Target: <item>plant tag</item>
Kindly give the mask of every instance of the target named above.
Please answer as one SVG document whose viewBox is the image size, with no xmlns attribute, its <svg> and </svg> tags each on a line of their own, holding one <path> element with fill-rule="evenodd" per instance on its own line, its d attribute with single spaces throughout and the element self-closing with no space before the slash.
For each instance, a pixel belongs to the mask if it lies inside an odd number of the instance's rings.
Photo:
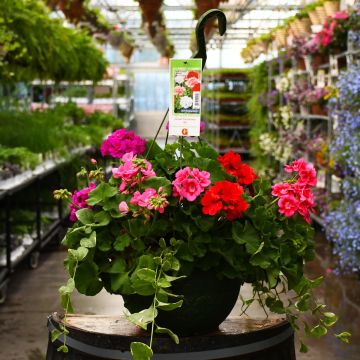
<svg viewBox="0 0 360 360">
<path fill-rule="evenodd" d="M 318 70 L 317 75 L 317 87 L 322 88 L 324 88 L 326 85 L 325 72 L 322 68 L 321 70 Z"/>
<path fill-rule="evenodd" d="M 336 57 L 331 55 L 330 58 L 330 70 L 331 76 L 337 77 L 339 75 L 338 62 Z"/>
<path fill-rule="evenodd" d="M 202 59 L 188 59 L 184 60 L 174 59 L 170 59 L 170 95 L 169 130 L 169 135 L 184 136 L 200 136 L 201 108 L 201 91 L 202 69 Z"/>
</svg>

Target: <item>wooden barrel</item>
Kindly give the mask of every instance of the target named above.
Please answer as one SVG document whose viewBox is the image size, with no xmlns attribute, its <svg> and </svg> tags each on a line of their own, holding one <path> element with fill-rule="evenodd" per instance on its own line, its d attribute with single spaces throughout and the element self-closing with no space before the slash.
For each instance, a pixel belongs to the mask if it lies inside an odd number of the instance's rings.
<svg viewBox="0 0 360 360">
<path fill-rule="evenodd" d="M 157 335 L 153 343 L 154 360 L 238 360 L 295 360 L 294 339 L 293 330 L 287 321 L 280 319 L 257 320 L 253 319 L 228 318 L 220 326 L 218 330 L 211 334 L 180 338 L 180 344 L 176 345 L 172 340 L 167 337 Z M 67 345 L 70 353 L 65 354 L 57 352 L 57 347 L 61 345 L 64 338 L 60 337 L 54 344 L 49 340 L 46 360 L 103 360 L 108 359 L 115 360 L 131 360 L 130 343 L 134 341 L 149 342 L 149 337 L 147 333 L 128 323 L 126 319 L 120 317 L 84 315 L 70 315 L 67 320 L 69 333 L 67 337 Z M 48 318 L 48 330 L 59 329 L 60 317 L 55 313 Z"/>
</svg>

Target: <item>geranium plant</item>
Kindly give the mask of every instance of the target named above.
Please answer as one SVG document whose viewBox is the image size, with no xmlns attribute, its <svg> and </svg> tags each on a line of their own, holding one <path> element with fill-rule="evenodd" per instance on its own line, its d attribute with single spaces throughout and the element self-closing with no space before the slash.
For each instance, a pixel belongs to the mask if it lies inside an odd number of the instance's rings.
<svg viewBox="0 0 360 360">
<path fill-rule="evenodd" d="M 119 130 L 105 141 L 102 150 L 116 158 L 109 180 L 93 159 L 94 169 L 89 172 L 83 169 L 81 175 L 89 182 L 87 187 L 73 194 L 66 190 L 56 190 L 55 197 L 69 199 L 73 224 L 62 242 L 69 249 L 65 264 L 70 276 L 68 283 L 60 288 L 61 298 L 66 311 L 61 330 L 66 340 L 66 314 L 72 310 L 70 296 L 74 288 L 86 295 L 94 295 L 104 288 L 111 293 L 120 294 L 126 297 L 136 295 L 151 299 L 148 305 L 133 313 L 127 313 L 128 320 L 151 333 L 149 344 L 131 343 L 131 349 L 134 359 L 151 359 L 154 333 L 169 334 L 177 343 L 180 339 L 172 330 L 162 326 L 158 319 L 164 311 L 177 311 L 186 299 L 172 290 L 175 284 L 199 271 L 211 271 L 219 278 L 238 279 L 239 283 L 247 282 L 253 285 L 253 298 L 244 300 L 244 311 L 255 299 L 265 308 L 287 316 L 289 321 L 296 329 L 304 322 L 306 333 L 317 337 L 325 334 L 337 319 L 336 315 L 324 310 L 325 306 L 317 303 L 312 294 L 312 289 L 320 284 L 321 278 L 310 280 L 304 276 L 304 263 L 314 257 L 313 230 L 309 224 L 314 205 L 312 189 L 316 184 L 316 172 L 314 167 L 300 158 L 284 168 L 290 177 L 275 186 L 257 176 L 252 168 L 243 162 L 240 156 L 232 151 L 221 156 L 204 142 L 189 142 L 182 138 L 162 149 L 155 143 L 148 142 L 143 148 L 141 140 L 123 130 Z M 311 326 L 306 320 L 299 321 L 299 313 L 309 311 L 315 319 Z M 349 333 L 342 333 L 336 336 L 348 342 Z M 127 145 L 117 141 L 119 132 Z M 59 350 L 68 351 L 64 343 Z M 62 333 L 56 330 L 53 339 Z M 292 297 L 283 297 L 290 292 Z M 302 344 L 303 352 L 307 348 Z"/>
</svg>

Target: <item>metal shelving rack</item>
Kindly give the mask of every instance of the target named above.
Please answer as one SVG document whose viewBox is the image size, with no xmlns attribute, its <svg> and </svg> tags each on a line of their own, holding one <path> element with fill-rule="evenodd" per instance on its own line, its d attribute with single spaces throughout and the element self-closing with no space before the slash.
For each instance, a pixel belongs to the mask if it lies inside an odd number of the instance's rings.
<svg viewBox="0 0 360 360">
<path fill-rule="evenodd" d="M 48 243 L 60 233 L 65 217 L 63 210 L 63 206 L 61 202 L 50 204 L 57 208 L 57 215 L 53 222 L 46 227 L 44 227 L 42 216 L 44 212 L 43 209 L 48 204 L 43 201 L 41 193 L 43 183 L 49 176 L 56 175 L 56 184 L 54 184 L 54 189 L 61 187 L 60 169 L 67 164 L 71 162 L 73 158 L 86 153 L 92 147 L 84 147 L 73 150 L 71 158 L 65 159 L 61 159 L 57 161 L 48 161 L 37 166 L 34 170 L 15 176 L 9 180 L 0 182 L 0 203 L 3 210 L 3 216 L 0 220 L 3 224 L 5 240 L 6 261 L 4 266 L 0 266 L 0 304 L 5 302 L 7 293 L 7 286 L 13 272 L 18 265 L 27 260 L 30 269 L 35 269 L 38 263 L 40 252 Z M 35 212 L 35 230 L 32 236 L 33 242 L 27 246 L 23 246 L 21 254 L 14 259 L 11 258 L 15 251 L 12 248 L 14 237 L 12 230 L 13 223 L 12 218 L 12 214 L 17 209 L 13 205 L 13 197 L 23 190 L 30 189 L 34 190 L 35 202 L 34 206 Z M 20 246 L 14 249 L 17 250 Z"/>
<path fill-rule="evenodd" d="M 250 154 L 249 147 L 249 138 L 248 133 L 250 129 L 249 121 L 246 104 L 248 99 L 247 86 L 248 79 L 244 70 L 236 70 L 222 69 L 210 71 L 204 73 L 204 86 L 205 92 L 203 96 L 203 113 L 202 117 L 205 124 L 206 132 L 205 136 L 212 147 L 220 153 L 225 153 L 231 150 L 241 154 L 245 158 L 249 158 Z M 225 91 L 220 90 L 224 87 Z"/>
<path fill-rule="evenodd" d="M 95 84 L 91 81 L 84 81 L 75 83 L 63 82 L 56 84 L 52 81 L 36 81 L 32 82 L 31 93 L 31 98 L 34 102 L 34 87 L 41 87 L 43 90 L 42 102 L 40 105 L 45 103 L 47 101 L 50 105 L 58 103 L 66 103 L 71 101 L 80 106 L 92 105 L 96 109 L 97 105 L 99 107 L 99 111 L 101 111 L 101 106 L 108 106 L 111 110 L 112 114 L 117 117 L 124 115 L 124 121 L 126 126 L 130 125 L 134 118 L 133 78 L 130 74 L 120 74 L 111 79 L 103 80 Z M 60 89 L 64 90 L 72 87 L 77 87 L 84 88 L 87 96 L 74 97 L 76 96 L 64 96 L 58 93 Z M 105 98 L 96 97 L 96 91 L 101 87 L 110 89 L 111 97 Z M 124 87 L 124 93 L 121 97 L 117 94 L 120 87 Z M 46 95 L 48 93 L 52 94 L 50 97 Z"/>
<path fill-rule="evenodd" d="M 307 76 L 310 84 L 317 86 L 318 77 L 316 71 L 325 71 L 325 81 L 327 86 L 334 85 L 339 74 L 338 68 L 339 60 L 345 60 L 346 64 L 345 68 L 356 59 L 360 57 L 360 49 L 351 49 L 342 53 L 328 56 L 328 61 L 314 70 L 313 65 L 313 58 L 309 55 L 304 58 L 306 70 L 298 69 L 296 59 L 292 59 L 292 63 L 291 70 L 293 71 L 294 77 L 299 76 Z M 311 114 L 309 110 L 305 113 L 295 113 L 292 120 L 304 120 L 306 125 L 306 131 L 308 139 L 310 140 L 315 128 L 323 127 L 326 137 L 327 143 L 330 143 L 336 123 L 336 119 L 331 112 L 327 115 L 321 115 Z M 268 66 L 269 82 L 268 87 L 270 91 L 274 89 L 274 82 L 277 76 L 280 76 L 285 71 L 283 58 L 280 55 L 277 59 L 275 58 L 268 61 Z M 325 172 L 325 182 L 324 186 L 327 199 L 330 199 L 338 194 L 340 188 L 339 180 L 328 168 Z M 314 221 L 324 228 L 325 223 L 321 216 L 315 214 L 311 214 Z M 273 129 L 272 120 L 272 113 L 269 111 L 268 122 L 268 128 L 270 132 Z M 279 68 L 278 75 L 274 77 L 274 67 L 273 69 L 274 60 L 277 61 Z M 280 105 L 286 104 L 284 98 L 280 96 Z M 334 69 L 330 64 L 337 64 Z M 309 158 L 308 161 L 313 161 L 313 158 Z M 283 167 L 281 163 L 280 165 L 281 169 Z"/>
</svg>

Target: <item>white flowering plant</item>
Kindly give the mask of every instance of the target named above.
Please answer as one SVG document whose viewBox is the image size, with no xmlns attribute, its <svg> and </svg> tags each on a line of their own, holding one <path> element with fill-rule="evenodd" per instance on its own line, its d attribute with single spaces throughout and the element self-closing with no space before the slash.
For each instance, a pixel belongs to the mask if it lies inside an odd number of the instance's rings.
<svg viewBox="0 0 360 360">
<path fill-rule="evenodd" d="M 193 109 L 199 109 L 198 105 L 196 98 L 196 94 L 200 94 L 201 87 L 200 76 L 200 72 L 192 70 L 190 71 L 179 71 L 175 74 L 174 81 L 174 87 L 173 92 L 174 100 L 174 111 L 177 113 L 191 113 Z"/>
</svg>

